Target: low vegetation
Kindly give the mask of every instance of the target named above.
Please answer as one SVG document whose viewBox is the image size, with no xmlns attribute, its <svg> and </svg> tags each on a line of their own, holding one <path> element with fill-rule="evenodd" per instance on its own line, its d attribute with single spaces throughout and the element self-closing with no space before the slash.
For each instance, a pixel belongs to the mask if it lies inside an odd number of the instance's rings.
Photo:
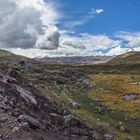
<svg viewBox="0 0 140 140">
<path fill-rule="evenodd" d="M 46 64 L 42 62 L 31 59 L 28 59 L 24 57 L 14 55 L 10 53 L 6 52 L 0 52 L 0 63 L 18 71 L 21 77 L 20 81 L 21 85 L 33 91 L 37 94 L 46 98 L 52 103 L 53 103 L 65 106 L 73 115 L 83 122 L 84 122 L 94 130 L 93 135 L 95 139 L 100 140 L 105 139 L 106 136 L 112 138 L 111 140 L 140 140 L 140 108 L 139 110 L 140 102 L 140 65 L 131 63 L 132 64 L 115 64 L 113 65 L 109 62 L 105 64 L 90 65 L 56 65 Z M 123 58 L 130 56 L 125 54 L 126 55 Z"/>
</svg>

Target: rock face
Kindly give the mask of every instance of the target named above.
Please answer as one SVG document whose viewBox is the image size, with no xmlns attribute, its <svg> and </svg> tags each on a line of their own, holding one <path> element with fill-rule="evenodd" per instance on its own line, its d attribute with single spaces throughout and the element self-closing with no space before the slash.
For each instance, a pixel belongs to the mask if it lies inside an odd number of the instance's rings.
<svg viewBox="0 0 140 140">
<path fill-rule="evenodd" d="M 19 70 L 26 64 L 22 62 L 23 63 L 19 64 L 23 66 L 17 71 L 14 69 L 4 65 L 0 65 L 0 122 L 0 139 L 5 140 L 33 140 L 89 140 L 93 140 L 93 134 L 96 130 L 90 128 L 77 118 L 72 115 L 70 111 L 66 108 L 65 108 L 63 103 L 50 100 L 50 98 L 42 95 L 40 91 L 35 87 L 33 85 L 28 83 L 32 83 L 32 79 L 29 80 L 22 78 L 21 72 L 24 70 Z M 64 76 L 64 74 L 66 78 L 60 80 L 58 84 L 68 83 L 71 85 L 73 81 L 69 81 L 70 75 L 66 72 L 61 74 Z M 74 104 L 74 108 L 80 108 L 80 104 Z M 50 79 L 58 82 L 58 80 L 54 78 L 54 74 L 53 77 L 49 77 Z M 100 133 L 100 137 L 102 138 L 104 137 L 104 133 Z M 74 75 L 75 73 L 73 74 L 75 81 L 77 81 Z"/>
</svg>

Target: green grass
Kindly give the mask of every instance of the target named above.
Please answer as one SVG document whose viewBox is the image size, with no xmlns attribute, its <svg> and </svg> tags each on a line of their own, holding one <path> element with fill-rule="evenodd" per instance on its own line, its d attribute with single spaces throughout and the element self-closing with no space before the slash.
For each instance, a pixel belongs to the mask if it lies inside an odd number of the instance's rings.
<svg viewBox="0 0 140 140">
<path fill-rule="evenodd" d="M 139 127 L 140 129 L 140 124 L 135 124 L 129 120 L 133 117 L 134 117 L 138 119 L 140 122 L 140 112 L 139 108 L 140 104 L 139 102 L 135 103 L 130 103 L 132 102 L 125 101 L 123 97 L 125 92 L 126 93 L 135 92 L 140 93 L 140 89 L 139 85 L 130 85 L 130 82 L 134 82 L 135 80 L 139 81 L 140 80 L 140 76 L 138 75 L 134 75 L 128 74 L 124 75 L 120 74 L 102 74 L 104 75 L 96 74 L 98 75 L 93 74 L 95 75 L 90 75 L 93 80 L 93 83 L 96 83 L 96 89 L 89 91 L 80 91 L 80 89 L 77 90 L 77 92 L 68 93 L 64 92 L 67 96 L 68 97 L 72 98 L 75 102 L 77 102 L 81 104 L 81 109 L 79 110 L 71 109 L 72 112 L 91 126 L 100 125 L 101 125 L 110 133 L 114 134 L 115 136 L 115 140 L 126 140 L 124 139 L 129 138 L 132 140 L 137 140 L 140 138 L 138 132 Z M 124 123 L 122 124 L 128 128 L 130 132 L 120 132 L 117 128 L 116 130 L 115 126 L 120 121 Z M 102 113 L 98 113 L 96 108 L 99 106 L 103 106 L 114 111 L 114 113 L 108 112 Z M 99 89 L 99 88 L 103 88 L 106 89 L 105 93 L 101 93 Z M 110 80 L 110 82 L 109 83 L 106 81 Z M 127 108 L 125 109 L 121 108 L 123 107 Z"/>
</svg>

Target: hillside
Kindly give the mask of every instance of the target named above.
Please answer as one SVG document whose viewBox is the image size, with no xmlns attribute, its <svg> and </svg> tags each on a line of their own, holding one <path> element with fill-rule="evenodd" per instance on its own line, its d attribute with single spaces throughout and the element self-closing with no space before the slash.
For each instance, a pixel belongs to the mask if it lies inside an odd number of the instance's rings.
<svg viewBox="0 0 140 140">
<path fill-rule="evenodd" d="M 99 126 L 90 126 L 85 122 L 77 115 L 70 110 L 74 109 L 75 110 L 79 108 L 79 104 L 74 102 L 74 100 L 67 97 L 67 99 L 62 92 L 65 88 L 65 92 L 71 93 L 77 91 L 78 87 L 82 87 L 81 88 L 80 92 L 85 92 L 92 88 L 92 84 L 87 76 L 83 74 L 76 70 L 65 67 L 55 67 L 24 57 L 15 55 L 6 51 L 1 51 L 0 54 L 0 112 L 0 139 L 5 140 L 32 140 L 83 140 L 92 140 L 96 137 L 95 139 L 103 139 L 108 137 L 107 132 L 103 127 L 102 130 L 104 131 L 99 131 Z"/>
<path fill-rule="evenodd" d="M 6 51 L 1 51 L 0 56 L 0 113 L 0 138 L 6 140 L 26 140 L 30 139 L 37 140 L 128 140 L 136 140 L 140 139 L 140 112 L 139 108 L 140 104 L 140 87 L 139 64 L 136 68 L 130 64 L 125 65 L 121 64 L 117 65 L 118 64 L 113 65 L 108 63 L 92 65 L 91 64 L 81 65 L 57 65 L 47 64 L 43 62 L 32 59 L 29 59 L 25 57 L 15 55 Z"/>
<path fill-rule="evenodd" d="M 124 54 L 123 54 L 115 57 L 108 62 L 108 64 L 118 65 L 119 64 L 140 64 L 140 52 L 129 52 Z"/>
</svg>

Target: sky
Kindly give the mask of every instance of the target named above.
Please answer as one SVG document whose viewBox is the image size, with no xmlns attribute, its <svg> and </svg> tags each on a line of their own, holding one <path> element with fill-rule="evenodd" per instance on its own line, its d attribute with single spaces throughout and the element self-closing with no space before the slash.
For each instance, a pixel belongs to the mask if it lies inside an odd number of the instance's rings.
<svg viewBox="0 0 140 140">
<path fill-rule="evenodd" d="M 140 0 L 29 0 L 4 0 L 6 1 L 0 0 L 0 48 L 8 50 L 14 53 L 32 58 L 37 57 L 46 57 L 79 56 L 91 56 L 102 55 L 112 56 L 121 54 L 130 51 L 140 51 Z"/>
<path fill-rule="evenodd" d="M 121 31 L 136 32 L 140 29 L 140 5 L 140 1 L 138 0 L 85 0 L 76 0 L 78 1 L 72 0 L 60 0 L 61 3 L 65 5 L 63 8 L 63 9 L 67 14 L 71 16 L 71 19 L 74 19 L 74 21 L 80 21 L 80 18 L 83 18 L 87 16 L 87 13 L 90 13 L 92 8 L 95 9 L 103 9 L 104 11 L 103 13 L 98 16 L 95 17 L 90 20 L 85 24 L 83 26 L 79 26 L 78 29 L 79 32 L 87 32 L 91 34 L 100 34 L 104 33 L 107 34 L 111 34 L 117 31 Z"/>
</svg>

